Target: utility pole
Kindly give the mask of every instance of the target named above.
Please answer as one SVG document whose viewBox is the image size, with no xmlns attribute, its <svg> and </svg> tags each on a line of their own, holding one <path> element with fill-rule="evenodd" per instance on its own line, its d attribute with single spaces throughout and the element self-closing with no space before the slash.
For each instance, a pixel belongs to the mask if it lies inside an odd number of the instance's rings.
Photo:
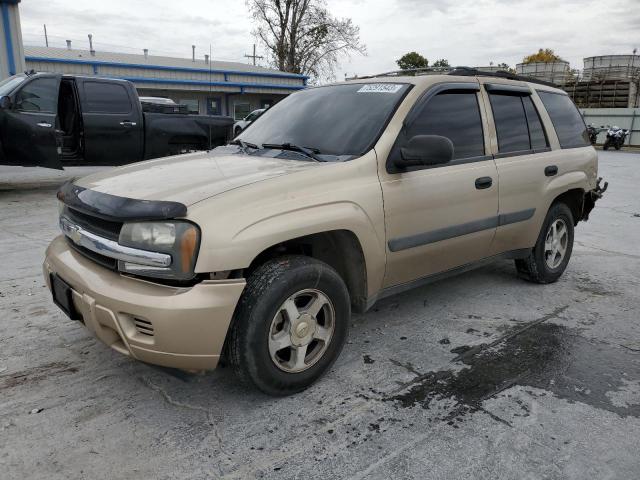
<svg viewBox="0 0 640 480">
<path fill-rule="evenodd" d="M 253 60 L 253 64 L 255 67 L 256 63 L 256 59 L 260 59 L 261 60 L 265 57 L 261 56 L 257 56 L 256 53 L 256 44 L 253 44 L 253 55 L 244 54 L 246 55 L 243 55 L 247 58 L 251 58 Z"/>
<path fill-rule="evenodd" d="M 44 24 L 44 32 L 46 47 L 49 47 L 48 39 L 47 30 L 46 24 Z"/>
</svg>

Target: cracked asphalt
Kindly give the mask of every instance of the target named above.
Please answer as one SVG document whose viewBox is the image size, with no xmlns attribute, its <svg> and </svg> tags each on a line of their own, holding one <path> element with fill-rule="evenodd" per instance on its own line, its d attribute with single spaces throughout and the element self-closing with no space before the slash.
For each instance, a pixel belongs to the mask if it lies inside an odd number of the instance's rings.
<svg viewBox="0 0 640 480">
<path fill-rule="evenodd" d="M 45 247 L 57 233 L 57 210 L 52 189 L 1 191 L 0 244 L 3 262 L 0 274 L 0 470 L 2 479 L 128 479 L 293 478 L 537 479 L 638 478 L 640 470 L 640 196 L 640 154 L 600 151 L 600 172 L 611 185 L 589 221 L 578 226 L 572 259 L 564 276 L 555 285 L 532 285 L 517 278 L 511 261 L 504 261 L 381 301 L 369 313 L 353 317 L 348 344 L 330 373 L 305 393 L 277 400 L 240 387 L 228 367 L 202 375 L 189 375 L 144 365 L 116 353 L 89 335 L 79 323 L 68 320 L 52 303 L 40 272 Z"/>
</svg>

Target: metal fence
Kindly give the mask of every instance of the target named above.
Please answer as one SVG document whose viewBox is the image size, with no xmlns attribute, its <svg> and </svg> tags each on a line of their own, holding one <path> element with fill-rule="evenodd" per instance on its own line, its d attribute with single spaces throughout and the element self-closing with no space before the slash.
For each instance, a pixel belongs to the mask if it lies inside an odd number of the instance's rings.
<svg viewBox="0 0 640 480">
<path fill-rule="evenodd" d="M 611 126 L 616 126 L 630 130 L 630 134 L 626 140 L 625 145 L 636 146 L 640 146 L 640 108 L 584 108 L 580 110 L 586 123 L 592 125 L 597 128 Z M 598 134 L 597 144 L 604 143 L 606 136 L 606 130 Z"/>
</svg>

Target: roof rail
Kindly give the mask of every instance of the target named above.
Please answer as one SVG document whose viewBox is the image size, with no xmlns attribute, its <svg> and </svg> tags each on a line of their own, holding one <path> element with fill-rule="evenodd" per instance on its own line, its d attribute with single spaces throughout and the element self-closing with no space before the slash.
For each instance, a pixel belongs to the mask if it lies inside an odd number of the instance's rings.
<svg viewBox="0 0 640 480">
<path fill-rule="evenodd" d="M 473 76 L 494 77 L 527 82 L 558 88 L 558 85 L 533 77 L 519 75 L 506 71 L 502 70 L 495 72 L 484 71 L 469 67 L 457 67 L 447 73 L 450 75 L 465 76 Z"/>
<path fill-rule="evenodd" d="M 359 77 L 355 77 L 347 78 L 347 80 L 366 79 L 384 77 L 409 76 L 418 76 L 425 75 L 442 74 L 462 76 L 473 76 L 494 77 L 529 82 L 559 88 L 556 84 L 533 77 L 523 76 L 506 71 L 501 70 L 496 72 L 492 72 L 480 70 L 470 67 L 461 66 L 457 67 L 431 67 L 414 69 L 400 70 L 396 70 L 382 73 Z"/>
</svg>

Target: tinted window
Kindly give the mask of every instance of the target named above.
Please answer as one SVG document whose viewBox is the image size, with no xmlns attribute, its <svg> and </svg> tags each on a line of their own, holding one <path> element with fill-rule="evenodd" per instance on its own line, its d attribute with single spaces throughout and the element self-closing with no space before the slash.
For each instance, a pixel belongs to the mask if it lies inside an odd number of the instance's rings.
<svg viewBox="0 0 640 480">
<path fill-rule="evenodd" d="M 522 98 L 528 123 L 531 145 L 531 149 L 542 149 L 549 146 L 545 131 L 538 112 L 530 96 L 527 96 Z"/>
<path fill-rule="evenodd" d="M 551 93 L 552 92 L 537 91 L 551 119 L 559 139 L 560 144 L 562 148 L 568 148 L 586 146 L 590 144 L 584 121 L 573 102 L 567 95 Z"/>
<path fill-rule="evenodd" d="M 530 145 L 529 134 L 525 112 L 522 100 L 522 96 L 501 94 L 491 94 L 490 98 L 498 140 L 499 152 L 501 153 L 530 150 Z"/>
<path fill-rule="evenodd" d="M 280 144 L 289 143 L 305 147 L 318 149 L 321 154 L 336 155 L 361 155 L 369 149 L 385 127 L 387 122 L 409 87 L 405 84 L 381 83 L 371 84 L 346 84 L 312 88 L 292 94 L 263 113 L 251 127 L 241 134 L 239 138 L 247 142 L 259 145 L 266 143 Z"/>
<path fill-rule="evenodd" d="M 28 83 L 18 92 L 15 98 L 16 109 L 24 111 L 55 113 L 57 108 L 58 96 L 58 88 L 59 82 L 57 78 L 38 78 Z"/>
<path fill-rule="evenodd" d="M 428 101 L 425 107 L 416 118 L 406 135 L 407 140 L 416 135 L 437 135 L 449 138 L 454 146 L 454 159 L 460 159 L 484 155 L 484 141 L 482 125 L 476 92 L 455 93 L 451 92 L 446 92 L 437 95 Z"/>
<path fill-rule="evenodd" d="M 86 102 L 84 106 L 84 111 L 90 113 L 116 113 L 127 114 L 131 112 L 132 106 L 127 90 L 124 85 L 115 83 L 99 82 L 85 82 L 84 86 Z"/>
</svg>

